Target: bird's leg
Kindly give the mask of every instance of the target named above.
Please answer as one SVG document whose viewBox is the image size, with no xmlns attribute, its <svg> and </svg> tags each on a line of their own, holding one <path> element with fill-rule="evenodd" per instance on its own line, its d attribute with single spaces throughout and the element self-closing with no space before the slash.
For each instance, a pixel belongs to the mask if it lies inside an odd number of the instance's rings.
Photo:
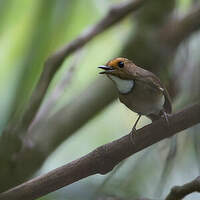
<svg viewBox="0 0 200 200">
<path fill-rule="evenodd" d="M 134 125 L 130 134 L 130 139 L 132 143 L 133 144 L 134 144 L 133 137 L 134 137 L 134 133 L 136 133 L 136 127 L 139 120 L 141 116 L 141 115 L 140 113 Z"/>
<path fill-rule="evenodd" d="M 167 113 L 163 110 L 162 109 L 161 113 L 164 118 L 164 119 L 166 122 L 168 129 L 170 126 L 169 121 Z"/>
</svg>

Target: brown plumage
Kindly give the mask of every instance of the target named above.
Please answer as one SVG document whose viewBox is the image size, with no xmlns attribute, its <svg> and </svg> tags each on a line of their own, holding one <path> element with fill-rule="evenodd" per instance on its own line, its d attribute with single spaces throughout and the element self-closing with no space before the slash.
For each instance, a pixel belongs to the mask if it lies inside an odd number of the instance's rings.
<svg viewBox="0 0 200 200">
<path fill-rule="evenodd" d="M 156 75 L 149 71 L 137 66 L 131 61 L 125 58 L 115 58 L 104 65 L 99 67 L 104 70 L 99 74 L 106 74 L 115 84 L 118 89 L 120 101 L 133 111 L 139 114 L 139 116 L 144 115 L 151 119 L 152 121 L 159 119 L 163 114 L 167 122 L 167 114 L 172 113 L 172 107 L 170 98 L 166 88 L 164 86 Z M 136 125 L 138 121 L 138 119 L 134 127 L 134 129 Z"/>
</svg>

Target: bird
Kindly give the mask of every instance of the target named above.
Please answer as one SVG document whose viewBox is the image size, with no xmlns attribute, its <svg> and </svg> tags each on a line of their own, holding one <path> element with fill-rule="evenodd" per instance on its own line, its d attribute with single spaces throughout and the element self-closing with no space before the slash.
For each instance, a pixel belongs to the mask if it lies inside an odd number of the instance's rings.
<svg viewBox="0 0 200 200">
<path fill-rule="evenodd" d="M 169 127 L 168 113 L 169 115 L 172 111 L 172 106 L 171 99 L 167 90 L 165 86 L 161 82 L 159 78 L 153 73 L 134 64 L 133 61 L 123 57 L 118 57 L 109 61 L 104 65 L 97 67 L 103 70 L 98 74 L 103 74 L 107 75 L 109 79 L 113 82 L 116 87 L 118 91 L 119 100 L 128 107 L 131 111 L 138 113 L 138 117 L 132 129 L 131 134 L 131 140 L 133 140 L 133 133 L 136 132 L 136 126 L 141 116 L 143 115 L 149 118 L 152 122 L 161 118 L 163 116 L 166 122 Z"/>
</svg>

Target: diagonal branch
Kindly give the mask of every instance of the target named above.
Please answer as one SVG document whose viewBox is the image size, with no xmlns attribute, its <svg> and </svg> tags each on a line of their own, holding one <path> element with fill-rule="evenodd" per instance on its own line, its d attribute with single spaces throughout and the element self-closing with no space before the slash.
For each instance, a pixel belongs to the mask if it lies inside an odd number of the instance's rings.
<svg viewBox="0 0 200 200">
<path fill-rule="evenodd" d="M 165 200 L 180 200 L 184 198 L 186 196 L 194 192 L 200 192 L 200 176 L 198 177 L 194 180 L 181 186 L 174 186 L 171 190 L 169 194 L 167 196 Z"/>
<path fill-rule="evenodd" d="M 75 182 L 86 177 L 99 173 L 100 174 L 105 174 L 112 170 L 119 162 L 128 157 L 161 140 L 171 136 L 200 122 L 200 104 L 196 104 L 192 106 L 183 110 L 175 114 L 169 116 L 170 127 L 168 129 L 164 120 L 162 119 L 159 120 L 138 130 L 134 138 L 136 142 L 132 145 L 129 134 L 123 137 L 110 143 L 103 145 L 86 155 L 80 158 L 54 170 L 53 170 L 46 174 L 33 179 L 12 189 L 0 194 L 0 200 L 16 200 L 27 199 L 31 200 L 44 195 L 48 193 Z"/>
<path fill-rule="evenodd" d="M 87 30 L 83 32 L 80 36 L 56 52 L 48 58 L 44 65 L 44 69 L 42 73 L 39 81 L 31 96 L 30 101 L 22 117 L 21 125 L 18 129 L 26 130 L 35 116 L 45 95 L 49 85 L 54 76 L 57 71 L 61 66 L 66 57 L 82 47 L 96 36 L 106 30 L 132 12 L 138 9 L 142 4 L 146 0 L 130 0 L 111 7 L 106 16 L 102 19 L 96 24 Z"/>
</svg>

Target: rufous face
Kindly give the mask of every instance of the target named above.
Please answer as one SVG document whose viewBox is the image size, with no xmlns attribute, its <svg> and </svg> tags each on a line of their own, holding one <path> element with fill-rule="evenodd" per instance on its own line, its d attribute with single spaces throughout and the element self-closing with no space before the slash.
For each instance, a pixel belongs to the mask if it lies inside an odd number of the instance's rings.
<svg viewBox="0 0 200 200">
<path fill-rule="evenodd" d="M 106 63 L 106 65 L 105 65 L 98 67 L 102 69 L 105 70 L 99 73 L 102 74 L 113 75 L 123 79 L 130 79 L 131 77 L 131 73 L 129 72 L 134 70 L 132 69 L 136 66 L 131 61 L 125 58 L 119 57 L 120 58 L 116 58 Z"/>
</svg>

